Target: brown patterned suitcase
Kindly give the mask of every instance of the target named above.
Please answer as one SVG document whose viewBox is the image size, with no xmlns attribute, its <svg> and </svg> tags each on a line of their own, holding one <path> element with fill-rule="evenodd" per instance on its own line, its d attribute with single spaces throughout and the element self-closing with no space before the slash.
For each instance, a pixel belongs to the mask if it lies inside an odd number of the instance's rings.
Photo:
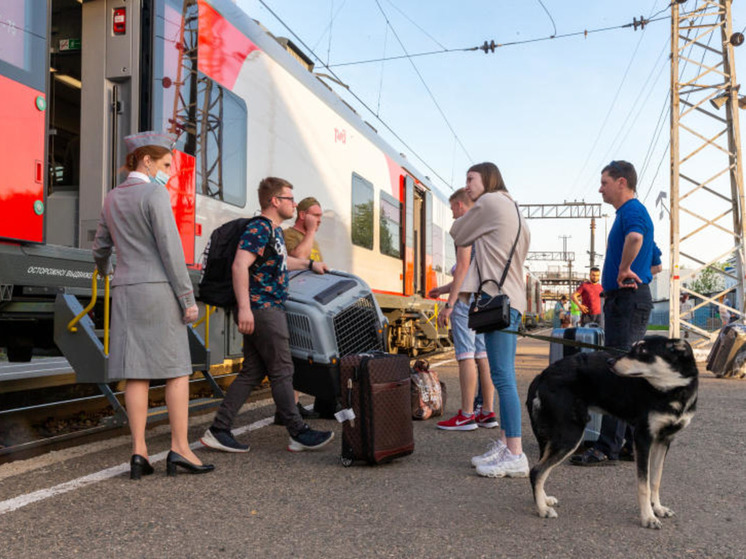
<svg viewBox="0 0 746 559">
<path fill-rule="evenodd" d="M 414 448 L 410 393 L 410 374 L 409 357 L 402 355 L 392 355 L 381 353 L 344 356 L 340 361 L 340 382 L 342 406 L 353 410 L 355 419 L 343 421 L 342 452 L 341 459 L 343 466 L 350 466 L 356 460 L 364 460 L 371 464 L 378 464 L 411 454 Z"/>
</svg>

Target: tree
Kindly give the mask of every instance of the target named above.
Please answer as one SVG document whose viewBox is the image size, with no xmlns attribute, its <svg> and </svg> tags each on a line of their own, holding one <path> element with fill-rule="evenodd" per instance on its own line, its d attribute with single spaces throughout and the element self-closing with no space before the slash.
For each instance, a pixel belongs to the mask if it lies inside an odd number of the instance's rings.
<svg viewBox="0 0 746 559">
<path fill-rule="evenodd" d="M 689 287 L 691 290 L 701 294 L 709 294 L 719 292 L 724 289 L 724 277 L 714 268 L 723 269 L 725 265 L 724 263 L 717 263 L 702 270 L 695 280 L 692 281 Z"/>
</svg>

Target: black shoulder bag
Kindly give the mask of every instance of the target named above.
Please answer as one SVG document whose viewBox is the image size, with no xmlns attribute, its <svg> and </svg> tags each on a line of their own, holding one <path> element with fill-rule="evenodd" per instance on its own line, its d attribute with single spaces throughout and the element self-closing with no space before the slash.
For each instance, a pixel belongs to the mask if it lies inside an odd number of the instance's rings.
<svg viewBox="0 0 746 559">
<path fill-rule="evenodd" d="M 490 332 L 507 328 L 510 324 L 510 300 L 507 294 L 502 293 L 502 287 L 507 276 L 520 235 L 522 225 L 520 211 L 516 202 L 516 209 L 518 213 L 519 228 L 503 273 L 499 283 L 492 279 L 488 279 L 483 281 L 479 269 L 478 262 L 475 262 L 480 283 L 473 302 L 469 308 L 468 323 L 469 328 L 479 333 Z M 498 288 L 498 294 L 491 297 L 482 299 L 484 285 L 491 282 L 496 284 Z"/>
</svg>

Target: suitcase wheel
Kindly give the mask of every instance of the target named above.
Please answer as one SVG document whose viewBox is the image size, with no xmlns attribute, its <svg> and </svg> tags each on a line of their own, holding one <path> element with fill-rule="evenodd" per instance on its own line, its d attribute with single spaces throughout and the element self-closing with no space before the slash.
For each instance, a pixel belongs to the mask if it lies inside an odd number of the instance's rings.
<svg viewBox="0 0 746 559">
<path fill-rule="evenodd" d="M 352 466 L 353 463 L 353 459 L 349 457 L 344 456 L 340 456 L 340 462 L 344 467 L 348 467 Z"/>
</svg>

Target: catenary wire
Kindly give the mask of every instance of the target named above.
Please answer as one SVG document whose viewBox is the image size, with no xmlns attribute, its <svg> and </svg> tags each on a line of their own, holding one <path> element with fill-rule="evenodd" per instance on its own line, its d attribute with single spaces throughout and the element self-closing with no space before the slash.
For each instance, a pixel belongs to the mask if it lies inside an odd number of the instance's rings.
<svg viewBox="0 0 746 559">
<path fill-rule="evenodd" d="M 387 61 L 459 52 L 463 52 L 483 50 L 489 50 L 492 52 L 496 49 L 510 46 L 514 46 L 558 39 L 575 37 L 582 35 L 587 36 L 593 34 L 633 27 L 635 28 L 640 27 L 644 28 L 648 24 L 669 19 L 667 16 L 620 25 L 574 32 L 530 39 L 506 42 L 504 43 L 494 43 L 494 46 L 488 45 L 469 47 L 457 48 L 450 48 L 388 57 L 384 59 L 379 58 L 345 62 L 331 64 L 330 67 L 338 67 L 365 64 L 379 62 L 383 60 Z"/>
<path fill-rule="evenodd" d="M 455 138 L 466 156 L 467 156 L 472 163 L 473 159 L 456 132 L 421 73 L 412 59 L 409 60 L 413 68 L 444 121 Z M 407 50 L 380 3 L 379 0 L 375 0 L 375 2 L 397 41 L 404 52 L 407 53 Z"/>
<path fill-rule="evenodd" d="M 542 0 L 537 0 L 549 18 L 553 26 L 554 31 L 553 36 L 556 36 L 557 32 L 557 30 L 555 22 L 551 14 L 547 9 Z"/>
<path fill-rule="evenodd" d="M 372 108 L 364 101 L 350 88 L 345 86 L 346 90 L 390 132 L 398 141 L 424 165 L 447 187 L 453 191 L 453 187 L 433 168 L 404 140 L 382 119 L 376 115 Z M 258 0 L 280 24 L 284 26 L 303 47 L 308 50 L 315 59 L 324 66 L 339 83 L 343 83 L 340 77 L 333 71 L 331 67 L 325 64 L 321 59 L 284 21 L 264 0 Z"/>
</svg>

